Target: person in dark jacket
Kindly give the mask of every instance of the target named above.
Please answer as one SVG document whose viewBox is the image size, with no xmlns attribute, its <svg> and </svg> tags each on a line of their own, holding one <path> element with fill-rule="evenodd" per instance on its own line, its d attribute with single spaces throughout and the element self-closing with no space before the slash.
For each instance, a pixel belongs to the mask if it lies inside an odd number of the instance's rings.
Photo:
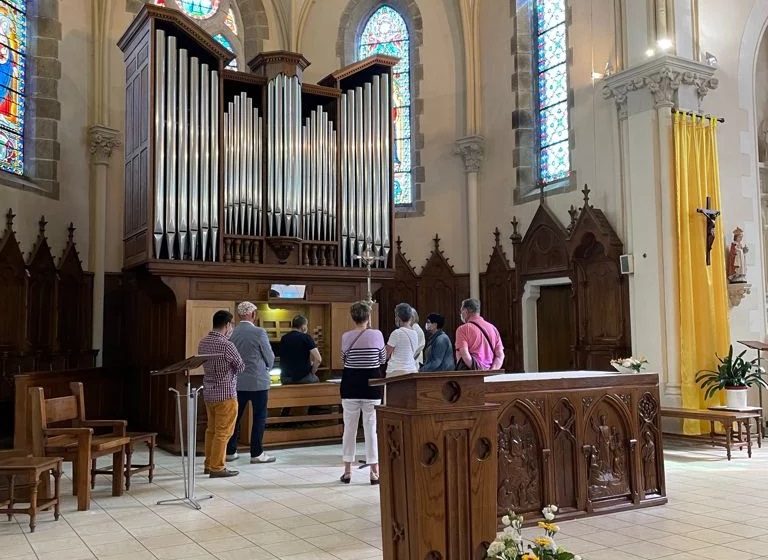
<svg viewBox="0 0 768 560">
<path fill-rule="evenodd" d="M 453 346 L 449 337 L 443 330 L 445 321 L 444 317 L 436 313 L 432 313 L 426 318 L 425 329 L 430 335 L 426 343 L 424 350 L 424 363 L 419 372 L 450 371 L 455 370 Z"/>
</svg>

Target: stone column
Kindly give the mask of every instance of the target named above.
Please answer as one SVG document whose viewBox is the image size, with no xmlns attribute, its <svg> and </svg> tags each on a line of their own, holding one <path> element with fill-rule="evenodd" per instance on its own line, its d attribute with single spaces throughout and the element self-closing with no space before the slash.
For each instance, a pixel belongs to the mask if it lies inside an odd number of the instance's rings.
<svg viewBox="0 0 768 560">
<path fill-rule="evenodd" d="M 93 296 L 93 331 L 92 344 L 94 349 L 98 349 L 97 366 L 102 366 L 103 342 L 105 261 L 108 174 L 109 162 L 113 149 L 120 145 L 120 131 L 100 125 L 94 125 L 89 128 L 89 150 L 93 167 L 91 197 L 91 221 L 90 244 L 90 268 L 94 275 Z"/>
<path fill-rule="evenodd" d="M 478 244 L 478 196 L 477 191 L 478 175 L 484 154 L 484 137 L 477 135 L 462 138 L 456 141 L 455 153 L 462 157 L 467 177 L 468 254 L 470 283 L 470 297 L 480 298 Z"/>
<path fill-rule="evenodd" d="M 625 251 L 634 255 L 634 273 L 629 282 L 632 331 L 633 354 L 643 354 L 648 357 L 651 369 L 658 371 L 663 375 L 662 398 L 667 406 L 679 406 L 681 399 L 679 367 L 679 319 L 677 277 L 677 240 L 671 108 L 678 107 L 696 110 L 708 91 L 717 87 L 717 80 L 713 78 L 714 68 L 673 55 L 662 55 L 630 68 L 606 79 L 602 95 L 607 99 L 614 99 L 617 107 L 626 221 Z M 631 150 L 627 144 L 632 138 Z"/>
</svg>

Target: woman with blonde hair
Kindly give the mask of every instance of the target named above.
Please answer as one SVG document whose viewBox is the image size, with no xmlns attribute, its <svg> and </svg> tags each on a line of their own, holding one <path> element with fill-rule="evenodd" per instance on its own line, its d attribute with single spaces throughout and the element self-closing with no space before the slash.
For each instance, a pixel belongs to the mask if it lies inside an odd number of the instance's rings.
<svg viewBox="0 0 768 560">
<path fill-rule="evenodd" d="M 382 392 L 381 387 L 369 387 L 368 380 L 381 377 L 381 366 L 386 362 L 386 353 L 383 335 L 380 330 L 369 328 L 371 308 L 364 302 L 357 302 L 350 307 L 350 315 L 356 326 L 342 335 L 341 349 L 344 368 L 341 383 L 341 393 L 344 427 L 342 446 L 344 472 L 340 478 L 341 483 L 349 484 L 351 480 L 351 465 L 355 462 L 356 442 L 360 415 L 362 412 L 366 455 L 366 462 L 370 467 L 370 482 L 373 486 L 379 483 L 375 406 L 381 404 Z"/>
</svg>

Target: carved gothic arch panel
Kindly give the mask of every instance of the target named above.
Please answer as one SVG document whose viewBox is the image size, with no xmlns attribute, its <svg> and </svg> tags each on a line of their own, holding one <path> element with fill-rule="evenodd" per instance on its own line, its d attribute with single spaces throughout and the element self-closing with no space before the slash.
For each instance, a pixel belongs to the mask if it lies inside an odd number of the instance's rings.
<svg viewBox="0 0 768 560">
<path fill-rule="evenodd" d="M 630 437 L 632 425 L 627 405 L 623 400 L 629 395 L 607 395 L 592 404 L 589 408 L 583 428 L 583 450 L 588 482 L 588 500 L 593 503 L 604 500 L 631 499 L 634 492 L 632 469 L 632 457 L 635 447 Z"/>
<path fill-rule="evenodd" d="M 0 316 L 8 319 L 0 322 L 0 350 L 21 350 L 24 344 L 26 328 L 26 305 L 28 282 L 23 255 L 13 230 L 13 214 L 10 209 L 6 215 L 6 229 L 0 241 Z"/>
<path fill-rule="evenodd" d="M 56 320 L 51 311 L 57 309 L 57 302 L 58 272 L 45 235 L 46 220 L 42 216 L 39 223 L 40 229 L 37 240 L 29 257 L 27 267 L 29 278 L 27 297 L 27 347 L 39 350 L 49 350 L 54 348 L 56 339 Z"/>
<path fill-rule="evenodd" d="M 501 516 L 512 510 L 518 513 L 538 512 L 546 500 L 544 493 L 544 479 L 546 475 L 544 460 L 544 452 L 546 444 L 543 415 L 543 401 L 536 403 L 536 399 L 522 400 L 517 399 L 508 404 L 498 415 L 498 466 L 497 515 Z"/>
<path fill-rule="evenodd" d="M 542 200 L 530 225 L 523 238 L 515 243 L 515 252 L 514 257 L 519 276 L 522 279 L 563 276 L 568 275 L 570 265 L 568 248 L 566 243 L 567 232 L 545 204 Z"/>
<path fill-rule="evenodd" d="M 576 408 L 568 397 L 562 397 L 555 402 L 551 409 L 552 431 L 553 462 L 551 470 L 554 481 L 554 502 L 562 509 L 577 508 L 579 503 L 579 483 L 578 464 L 579 456 L 577 431 L 578 427 Z"/>
</svg>

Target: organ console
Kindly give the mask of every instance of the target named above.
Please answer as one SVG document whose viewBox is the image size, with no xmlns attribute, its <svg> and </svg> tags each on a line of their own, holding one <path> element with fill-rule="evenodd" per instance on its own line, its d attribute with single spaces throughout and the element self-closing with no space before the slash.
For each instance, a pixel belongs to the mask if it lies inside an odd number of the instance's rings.
<svg viewBox="0 0 768 560">
<path fill-rule="evenodd" d="M 315 85 L 303 80 L 309 61 L 299 53 L 280 51 L 258 53 L 243 72 L 225 69 L 233 55 L 179 11 L 146 3 L 118 43 L 124 54 L 126 87 L 124 243 L 124 271 L 106 297 L 108 307 L 120 313 L 107 347 L 120 349 L 120 356 L 105 356 L 105 364 L 115 363 L 125 370 L 129 421 L 137 427 L 160 433 L 160 444 L 175 449 L 175 415 L 166 380 L 150 377 L 149 372 L 182 360 L 196 349 L 199 338 L 209 327 L 211 314 L 246 299 L 279 313 L 307 312 L 311 332 L 323 333 L 324 359 L 319 376 L 324 380 L 340 373 L 340 335 L 350 328 L 349 304 L 366 297 L 367 270 L 360 255 L 367 254 L 373 266 L 370 279 L 377 284 L 394 277 L 393 228 L 393 153 L 391 72 L 398 59 L 378 55 L 334 71 Z M 302 420 L 303 431 L 274 433 L 274 442 L 336 437 L 341 433 L 340 414 L 326 415 L 322 421 Z M 273 284 L 305 285 L 302 300 L 281 300 L 270 294 Z M 338 387 L 329 383 L 310 388 L 326 407 L 329 394 L 338 395 Z M 290 406 L 291 391 L 283 388 L 281 406 Z"/>
<path fill-rule="evenodd" d="M 126 202 L 125 263 L 128 267 L 155 260 L 246 263 L 361 268 L 354 256 L 369 248 L 378 258 L 377 267 L 391 269 L 393 198 L 391 69 L 398 59 L 386 56 L 374 56 L 330 74 L 317 85 L 303 82 L 303 70 L 310 64 L 301 54 L 282 51 L 261 53 L 249 62 L 249 72 L 224 70 L 233 55 L 178 11 L 147 4 L 119 42 L 126 60 Z"/>
</svg>

